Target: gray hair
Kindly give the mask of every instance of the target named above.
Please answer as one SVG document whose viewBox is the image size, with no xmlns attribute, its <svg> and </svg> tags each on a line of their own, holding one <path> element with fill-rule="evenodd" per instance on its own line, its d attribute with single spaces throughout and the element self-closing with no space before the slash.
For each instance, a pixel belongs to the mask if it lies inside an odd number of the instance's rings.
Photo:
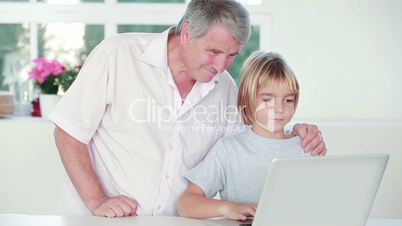
<svg viewBox="0 0 402 226">
<path fill-rule="evenodd" d="M 245 8 L 239 3 L 234 0 L 192 0 L 188 5 L 186 10 L 182 18 L 176 27 L 176 36 L 181 33 L 183 26 L 186 22 L 190 22 L 190 33 L 192 38 L 199 38 L 206 34 L 211 26 L 217 24 L 221 24 L 229 30 L 229 31 L 241 45 L 245 44 L 248 40 L 250 35 L 250 23 L 249 14 Z"/>
</svg>

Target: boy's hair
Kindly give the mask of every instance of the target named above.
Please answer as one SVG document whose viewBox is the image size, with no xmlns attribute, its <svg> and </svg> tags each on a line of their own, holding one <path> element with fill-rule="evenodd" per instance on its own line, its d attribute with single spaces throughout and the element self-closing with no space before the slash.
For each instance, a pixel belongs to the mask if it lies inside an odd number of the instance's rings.
<svg viewBox="0 0 402 226">
<path fill-rule="evenodd" d="M 220 24 L 227 28 L 229 31 L 241 45 L 245 44 L 249 38 L 251 30 L 248 11 L 239 3 L 233 0 L 192 0 L 188 5 L 185 13 L 176 27 L 176 36 L 181 33 L 184 23 L 189 22 L 190 24 L 190 33 L 192 38 L 197 38 L 201 37 L 207 33 L 210 27 L 216 24 Z"/>
<path fill-rule="evenodd" d="M 294 103 L 296 109 L 299 97 L 299 84 L 294 74 L 291 69 L 282 57 L 282 56 L 276 53 L 260 51 L 257 51 L 250 55 L 244 63 L 241 72 L 241 78 L 237 101 L 239 111 L 245 124 L 251 125 L 255 121 L 254 112 L 256 110 L 257 96 L 257 90 L 261 87 L 269 85 L 273 87 L 280 86 L 285 86 L 292 92 L 295 94 L 295 99 Z"/>
</svg>

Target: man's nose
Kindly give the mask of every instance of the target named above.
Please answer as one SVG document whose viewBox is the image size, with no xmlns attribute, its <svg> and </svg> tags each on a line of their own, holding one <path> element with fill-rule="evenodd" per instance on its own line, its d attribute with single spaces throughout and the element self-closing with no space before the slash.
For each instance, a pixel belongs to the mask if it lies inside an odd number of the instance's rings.
<svg viewBox="0 0 402 226">
<path fill-rule="evenodd" d="M 215 58 L 214 63 L 214 67 L 216 71 L 220 73 L 224 71 L 230 64 L 229 59 L 228 61 L 228 57 L 221 55 L 223 56 L 219 56 Z"/>
</svg>

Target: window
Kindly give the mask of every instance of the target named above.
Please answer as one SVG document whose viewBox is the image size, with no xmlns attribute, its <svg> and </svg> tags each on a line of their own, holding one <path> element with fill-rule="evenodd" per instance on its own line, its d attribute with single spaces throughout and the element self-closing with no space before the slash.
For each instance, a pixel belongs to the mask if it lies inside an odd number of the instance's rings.
<svg viewBox="0 0 402 226">
<path fill-rule="evenodd" d="M 30 45 L 29 38 L 30 30 L 28 24 L 8 24 L 0 24 L 0 90 L 13 90 L 19 99 L 20 92 L 18 92 L 19 88 L 21 87 L 28 88 L 25 86 L 29 85 L 25 82 L 27 74 L 21 73 L 26 65 L 30 65 Z M 20 94 L 23 95 L 28 95 L 26 94 Z M 24 97 L 27 99 L 28 97 Z"/>
<path fill-rule="evenodd" d="M 41 57 L 55 58 L 67 64 L 72 65 L 82 64 L 90 51 L 106 37 L 119 33 L 136 31 L 149 32 L 160 32 L 177 23 L 185 10 L 186 4 L 185 0 L 24 0 L 0 0 L 0 90 L 10 90 L 16 94 L 17 101 L 29 101 L 32 96 L 32 87 L 27 80 L 27 72 L 31 64 L 32 58 Z M 263 11 L 264 7 L 260 0 L 243 0 L 250 13 L 253 26 L 250 41 L 236 58 L 229 71 L 238 83 L 241 64 L 250 53 L 257 49 L 270 50 L 269 36 L 270 18 L 269 13 Z"/>
<path fill-rule="evenodd" d="M 99 44 L 104 38 L 104 26 L 100 25 L 77 23 L 47 23 L 47 24 L 38 24 L 38 56 L 41 56 L 52 59 L 56 59 L 67 65 L 81 65 L 85 59 L 95 46 Z"/>
</svg>

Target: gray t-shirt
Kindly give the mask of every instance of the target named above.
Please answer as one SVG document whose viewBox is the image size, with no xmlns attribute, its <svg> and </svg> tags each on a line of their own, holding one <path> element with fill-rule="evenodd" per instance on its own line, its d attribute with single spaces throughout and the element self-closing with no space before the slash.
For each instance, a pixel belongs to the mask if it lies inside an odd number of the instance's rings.
<svg viewBox="0 0 402 226">
<path fill-rule="evenodd" d="M 211 150 L 202 162 L 188 172 L 185 176 L 189 181 L 199 186 L 204 192 L 207 197 L 212 198 L 219 192 L 222 200 L 229 200 L 234 202 L 247 203 L 258 203 L 259 199 L 271 161 L 275 158 L 285 158 L 311 156 L 303 152 L 301 145 L 301 140 L 299 136 L 288 139 L 272 139 L 256 135 L 250 128 L 242 132 L 220 139 Z"/>
</svg>

